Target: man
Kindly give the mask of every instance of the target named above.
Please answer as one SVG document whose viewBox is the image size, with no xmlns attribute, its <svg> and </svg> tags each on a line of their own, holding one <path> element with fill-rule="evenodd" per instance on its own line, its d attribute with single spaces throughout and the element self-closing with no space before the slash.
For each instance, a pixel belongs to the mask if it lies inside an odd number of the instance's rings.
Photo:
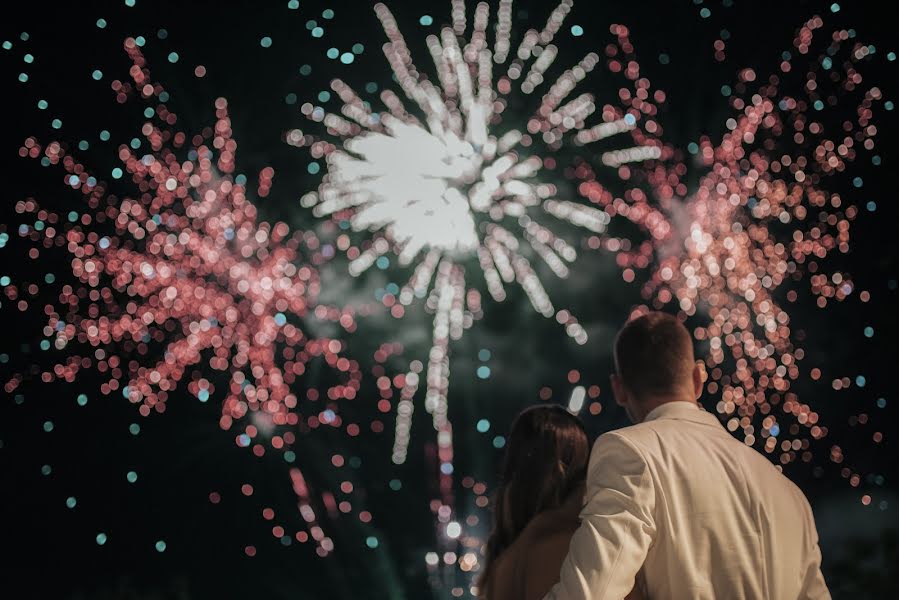
<svg viewBox="0 0 899 600">
<path fill-rule="evenodd" d="M 561 579 L 544 600 L 622 599 L 631 591 L 639 572 L 643 589 L 650 600 L 679 599 L 749 599 L 782 600 L 831 598 L 820 570 L 821 555 L 811 509 L 802 492 L 761 455 L 733 438 L 715 418 L 699 406 L 705 375 L 703 364 L 694 361 L 691 338 L 685 327 L 671 315 L 653 312 L 628 322 L 619 333 L 614 344 L 615 373 L 611 381 L 615 398 L 636 425 L 600 436 L 591 454 L 584 510 L 561 571 Z"/>
</svg>

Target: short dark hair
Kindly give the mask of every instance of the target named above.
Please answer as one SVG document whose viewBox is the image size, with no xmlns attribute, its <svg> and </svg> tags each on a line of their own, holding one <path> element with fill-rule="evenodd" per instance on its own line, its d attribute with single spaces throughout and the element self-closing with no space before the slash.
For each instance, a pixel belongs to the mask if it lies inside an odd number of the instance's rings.
<svg viewBox="0 0 899 600">
<path fill-rule="evenodd" d="M 691 337 L 685 326 L 674 316 L 661 312 L 650 312 L 627 322 L 617 334 L 614 345 L 614 359 L 616 372 L 626 387 L 638 398 L 650 395 L 670 393 L 677 390 L 692 371 L 694 357 Z"/>
</svg>

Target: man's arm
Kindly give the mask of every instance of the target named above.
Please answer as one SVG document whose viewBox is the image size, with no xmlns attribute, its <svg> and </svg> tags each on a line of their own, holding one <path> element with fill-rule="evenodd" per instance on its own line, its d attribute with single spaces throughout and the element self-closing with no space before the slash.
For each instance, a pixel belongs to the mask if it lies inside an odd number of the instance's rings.
<svg viewBox="0 0 899 600">
<path fill-rule="evenodd" d="M 654 511 L 655 495 L 648 466 L 639 451 L 621 435 L 614 432 L 601 436 L 595 445 L 590 460 L 587 484 L 587 503 L 581 514 L 581 525 L 572 538 L 568 554 L 562 566 L 560 581 L 543 600 L 596 600 L 624 598 L 633 588 L 635 577 L 644 562 L 655 533 Z"/>
</svg>

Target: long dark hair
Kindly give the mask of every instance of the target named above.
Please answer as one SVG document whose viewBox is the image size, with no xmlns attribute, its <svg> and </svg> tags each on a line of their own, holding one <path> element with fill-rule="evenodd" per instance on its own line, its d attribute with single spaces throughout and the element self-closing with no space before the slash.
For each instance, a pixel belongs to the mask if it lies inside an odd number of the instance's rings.
<svg viewBox="0 0 899 600">
<path fill-rule="evenodd" d="M 491 570 L 498 556 L 509 547 L 534 516 L 541 512 L 561 506 L 569 495 L 584 481 L 590 453 L 590 446 L 587 434 L 579 419 L 558 405 L 544 404 L 530 407 L 521 412 L 513 422 L 504 459 L 502 481 L 495 494 L 493 504 L 494 523 L 486 548 L 485 568 L 478 582 L 482 595 L 486 590 Z"/>
</svg>

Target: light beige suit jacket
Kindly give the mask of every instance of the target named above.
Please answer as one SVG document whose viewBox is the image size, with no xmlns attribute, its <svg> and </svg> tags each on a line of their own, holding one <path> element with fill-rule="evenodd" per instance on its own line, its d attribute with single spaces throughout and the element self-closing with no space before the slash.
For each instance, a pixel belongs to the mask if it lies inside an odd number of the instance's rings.
<svg viewBox="0 0 899 600">
<path fill-rule="evenodd" d="M 650 600 L 758 599 L 763 600 L 830 599 L 820 568 L 821 555 L 812 513 L 804 494 L 763 456 L 730 436 L 715 416 L 688 402 L 672 402 L 654 409 L 641 424 L 605 434 L 596 441 L 590 460 L 585 507 L 562 568 L 561 579 L 544 600 L 621 600 L 632 588 L 639 571 Z"/>
</svg>

